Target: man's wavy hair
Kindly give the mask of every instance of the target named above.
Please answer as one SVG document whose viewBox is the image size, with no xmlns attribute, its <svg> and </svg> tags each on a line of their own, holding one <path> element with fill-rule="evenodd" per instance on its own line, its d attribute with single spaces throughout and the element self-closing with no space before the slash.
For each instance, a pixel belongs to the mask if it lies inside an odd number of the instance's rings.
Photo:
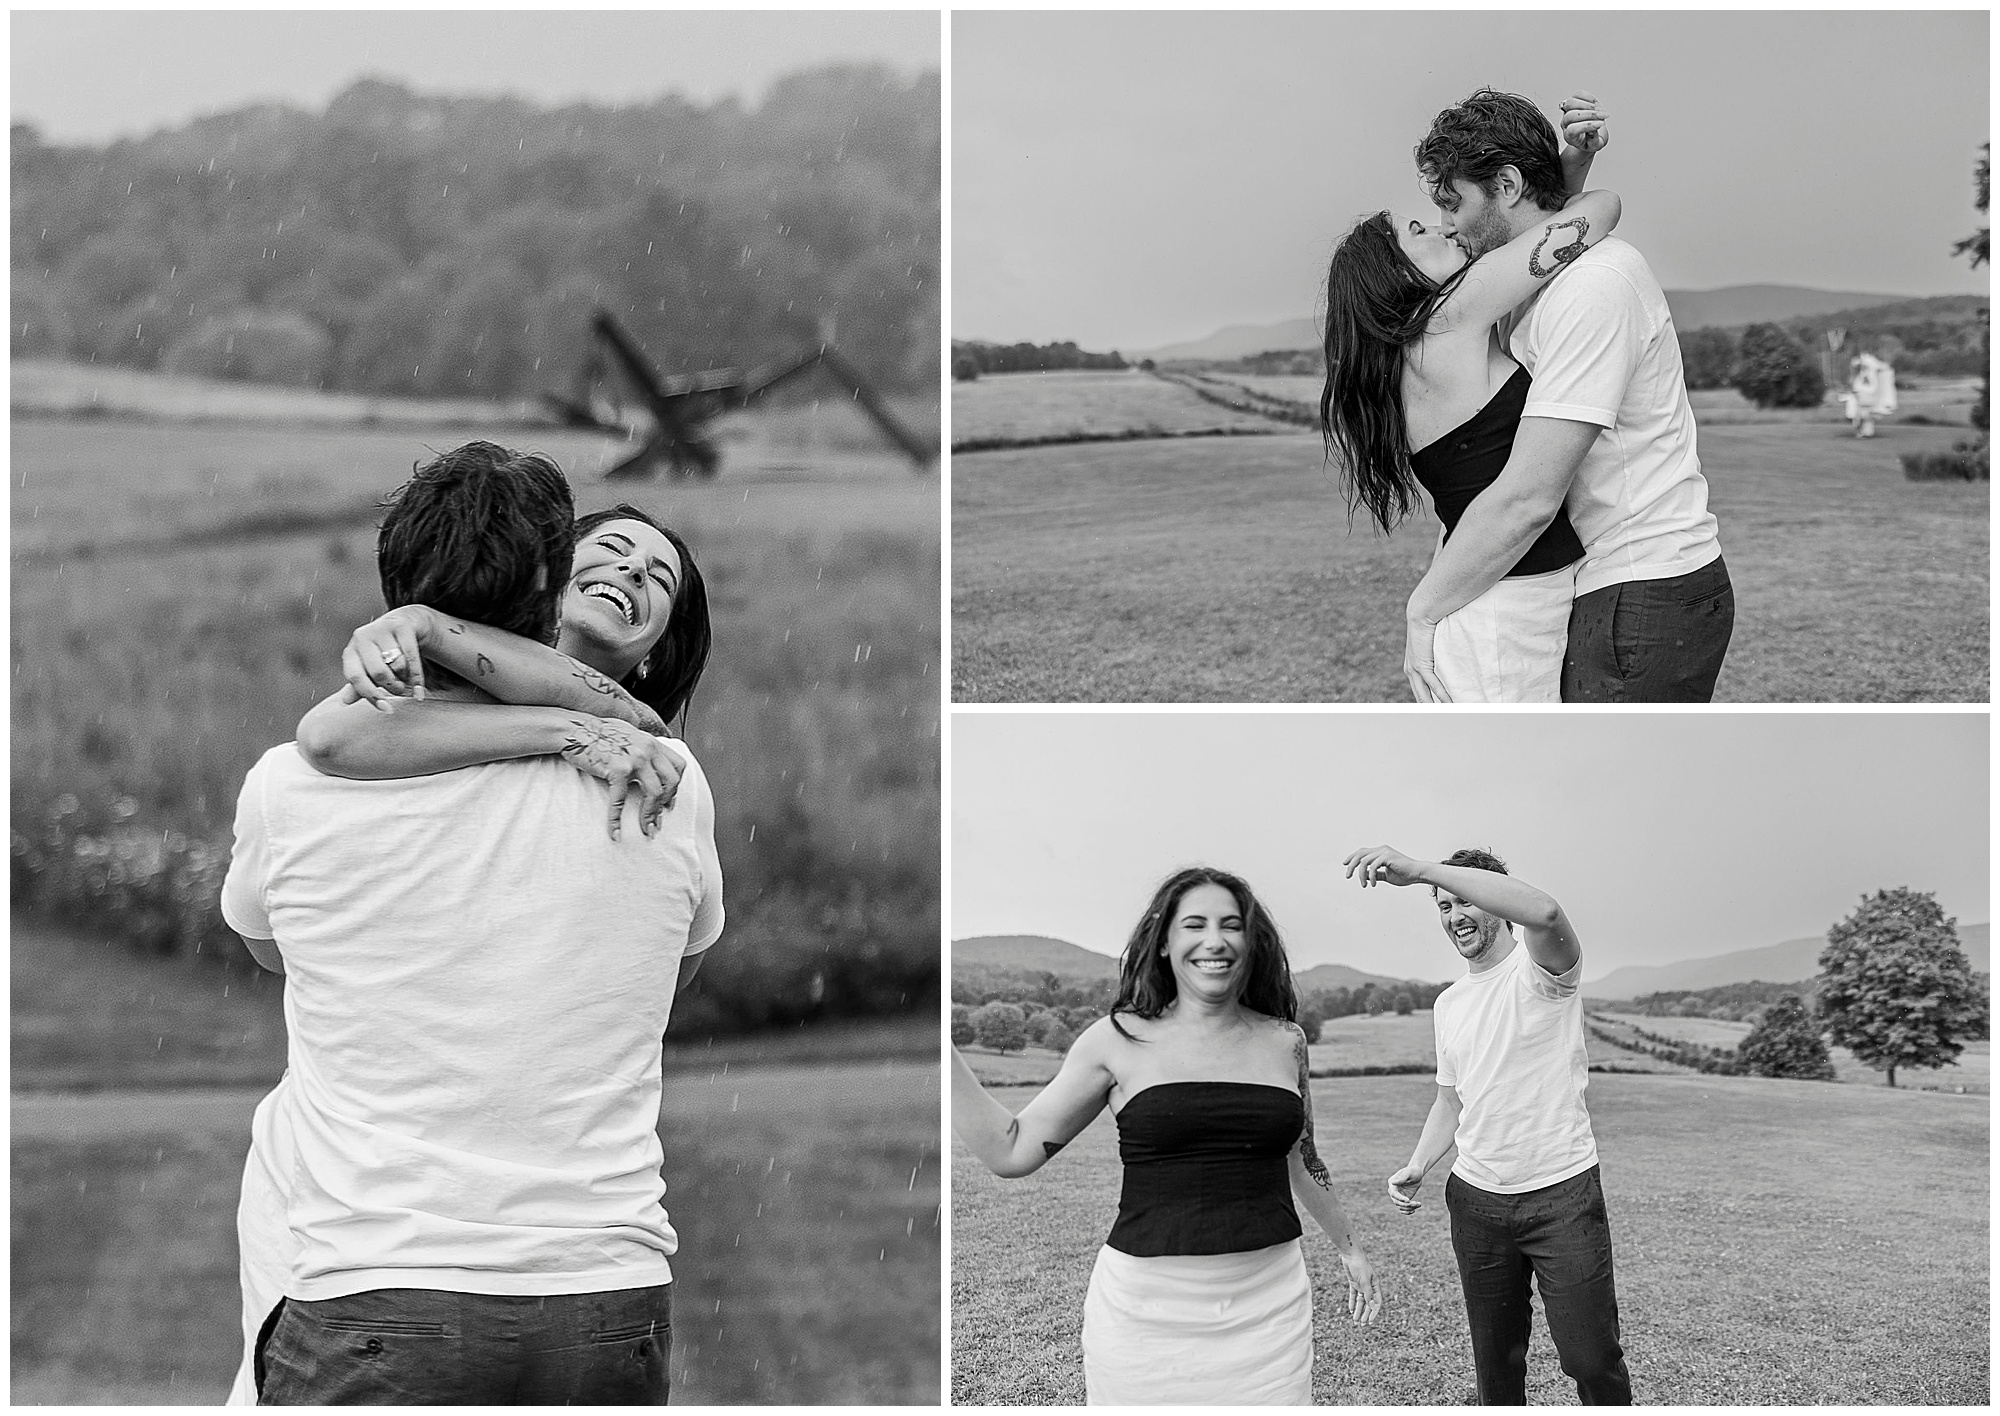
<svg viewBox="0 0 2000 1416">
<path fill-rule="evenodd" d="M 682 570 L 667 627 L 639 665 L 621 681 L 621 685 L 670 723 L 684 714 L 701 679 L 711 647 L 710 613 L 704 578 L 685 539 L 661 521 L 627 502 L 583 517 L 574 524 L 574 543 L 580 543 L 596 528 L 615 520 L 636 520 L 661 532 L 680 555 Z"/>
<path fill-rule="evenodd" d="M 1198 866 L 1181 869 L 1162 882 L 1132 933 L 1121 957 L 1118 991 L 1110 1011 L 1112 1026 L 1128 1039 L 1132 1037 L 1117 1021 L 1121 1012 L 1148 1020 L 1160 1017 L 1177 998 L 1178 986 L 1163 950 L 1181 899 L 1189 890 L 1205 884 L 1218 885 L 1230 892 L 1244 921 L 1248 975 L 1238 1001 L 1253 1011 L 1289 1022 L 1297 1021 L 1298 1003 L 1283 942 L 1274 920 L 1241 878 L 1216 869 Z"/>
<path fill-rule="evenodd" d="M 1459 201 L 1450 184 L 1456 179 L 1473 183 L 1490 197 L 1497 191 L 1496 176 L 1502 167 L 1513 164 L 1520 173 L 1525 196 L 1543 211 L 1560 210 L 1568 197 L 1556 130 L 1534 103 L 1523 97 L 1482 88 L 1460 103 L 1438 114 L 1425 138 L 1416 147 L 1415 156 L 1420 175 L 1436 203 L 1445 210 L 1455 210 Z"/>
<path fill-rule="evenodd" d="M 1501 874 L 1509 874 L 1508 867 L 1502 859 L 1489 851 L 1479 848 L 1464 848 L 1454 852 L 1441 863 L 1448 866 L 1478 869 Z"/>
<path fill-rule="evenodd" d="M 418 604 L 552 645 L 572 558 L 574 505 L 569 484 L 557 464 L 545 456 L 514 451 L 486 441 L 474 440 L 415 468 L 411 479 L 389 495 L 378 539 L 378 570 L 387 607 Z"/>
</svg>

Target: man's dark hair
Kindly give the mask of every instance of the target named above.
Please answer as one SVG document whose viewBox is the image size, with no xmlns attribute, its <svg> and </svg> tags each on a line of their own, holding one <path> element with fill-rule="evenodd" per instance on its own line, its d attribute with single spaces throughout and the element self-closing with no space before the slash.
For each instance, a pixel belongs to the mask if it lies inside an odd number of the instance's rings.
<svg viewBox="0 0 2000 1416">
<path fill-rule="evenodd" d="M 1503 874 L 1509 874 L 1507 866 L 1497 855 L 1480 848 L 1464 848 L 1454 852 L 1440 863 L 1447 866 L 1477 869 Z"/>
<path fill-rule="evenodd" d="M 1490 197 L 1497 191 L 1497 174 L 1503 166 L 1514 165 L 1520 173 L 1525 196 L 1543 211 L 1560 210 L 1568 197 L 1557 135 L 1551 123 L 1529 99 L 1483 87 L 1464 101 L 1438 114 L 1426 136 L 1414 151 L 1419 172 L 1440 207 L 1453 211 L 1459 202 L 1450 185 L 1455 179 L 1474 183 Z"/>
<path fill-rule="evenodd" d="M 554 641 L 573 553 L 573 501 L 569 485 L 557 464 L 545 456 L 516 452 L 488 442 L 474 440 L 416 468 L 410 480 L 389 495 L 378 541 L 378 571 L 388 607 L 417 604 L 550 644 Z"/>
</svg>

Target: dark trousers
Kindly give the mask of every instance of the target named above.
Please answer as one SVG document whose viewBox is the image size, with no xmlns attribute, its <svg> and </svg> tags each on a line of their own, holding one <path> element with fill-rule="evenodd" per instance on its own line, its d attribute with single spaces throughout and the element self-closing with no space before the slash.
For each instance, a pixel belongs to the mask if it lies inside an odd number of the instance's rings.
<svg viewBox="0 0 2000 1416">
<path fill-rule="evenodd" d="M 1630 1381 L 1620 1343 L 1611 1240 L 1597 1166 L 1546 1189 L 1508 1195 L 1485 1192 L 1453 1175 L 1447 1180 L 1446 1201 L 1471 1333 L 1480 1405 L 1525 1405 L 1527 1356 L 1532 1316 L 1528 1283 L 1532 1274 L 1564 1373 L 1575 1381 L 1582 1404 L 1631 1405 Z"/>
<path fill-rule="evenodd" d="M 1726 566 L 1720 557 L 1695 572 L 1667 579 L 1624 582 L 1579 596 L 1572 605 L 1561 685 L 1563 702 L 1710 702 L 1733 630 L 1734 596 Z"/>
<path fill-rule="evenodd" d="M 496 1296 L 413 1289 L 375 1290 L 321 1302 L 286 1299 L 263 1326 L 254 1362 L 260 1405 L 667 1404 L 671 1284 L 651 1288 L 552 1296 Z"/>
</svg>

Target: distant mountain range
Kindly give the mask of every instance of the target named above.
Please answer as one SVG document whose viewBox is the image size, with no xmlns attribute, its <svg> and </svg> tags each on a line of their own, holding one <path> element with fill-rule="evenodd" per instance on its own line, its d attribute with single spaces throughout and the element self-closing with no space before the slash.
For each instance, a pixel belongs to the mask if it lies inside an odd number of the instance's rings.
<svg viewBox="0 0 2000 1416">
<path fill-rule="evenodd" d="M 952 973 L 956 979 L 983 969 L 1055 974 L 1058 978 L 1085 980 L 1116 979 L 1118 972 L 1118 959 L 1047 936 L 983 936 L 954 941 L 951 946 Z M 1303 992 L 1344 988 L 1352 990 L 1370 981 L 1383 988 L 1400 985 L 1404 980 L 1371 974 L 1341 964 L 1323 964 L 1293 975 L 1295 987 Z"/>
<path fill-rule="evenodd" d="M 1693 991 L 1725 984 L 1758 980 L 1775 983 L 1801 982 L 1816 976 L 1823 936 L 1785 941 L 1779 944 L 1657 966 L 1625 966 L 1581 987 L 1585 997 L 1617 1001 L 1665 991 Z M 1090 981 L 1116 979 L 1118 959 L 1047 936 L 985 936 L 953 941 L 951 959 L 954 978 L 982 970 L 1055 974 L 1060 978 Z M 1367 973 L 1342 964 L 1321 964 L 1293 976 L 1301 992 L 1338 988 L 1353 989 L 1368 981 L 1385 988 L 1401 984 L 1404 980 Z M 1974 971 L 1990 972 L 1990 924 L 1959 925 L 1958 935 Z"/>
<path fill-rule="evenodd" d="M 1775 945 L 1658 966 L 1633 966 L 1620 968 L 1595 981 L 1585 980 L 1581 992 L 1588 998 L 1623 1000 L 1658 992 L 1689 991 L 1754 980 L 1776 983 L 1802 982 L 1818 975 L 1818 956 L 1825 945 L 1824 936 L 1790 940 Z M 1958 936 L 1974 972 L 1990 972 L 1989 924 L 1959 925 Z"/>
<path fill-rule="evenodd" d="M 1828 291 L 1777 285 L 1744 285 L 1709 291 L 1665 291 L 1677 329 L 1683 332 L 1709 327 L 1731 328 L 1757 322 L 1871 309 L 1892 305 L 1909 305 L 1908 318 L 1923 319 L 1927 305 L 1944 309 L 1957 302 L 1986 297 L 1914 297 L 1890 294 Z M 1127 359 L 1235 359 L 1267 351 L 1314 349 L 1322 342 L 1317 318 L 1308 317 L 1264 325 L 1229 325 L 1206 337 L 1149 350 L 1126 351 Z"/>
</svg>

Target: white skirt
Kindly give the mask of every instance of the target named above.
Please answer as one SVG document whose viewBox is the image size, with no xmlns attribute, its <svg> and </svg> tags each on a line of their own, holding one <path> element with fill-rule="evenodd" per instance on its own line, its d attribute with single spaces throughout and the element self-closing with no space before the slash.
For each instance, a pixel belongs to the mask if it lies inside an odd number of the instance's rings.
<svg viewBox="0 0 2000 1416">
<path fill-rule="evenodd" d="M 1577 565 L 1538 575 L 1502 579 L 1474 600 L 1437 623 L 1434 644 L 1434 668 L 1452 702 L 1558 702 Z"/>
<path fill-rule="evenodd" d="M 1299 1239 L 1260 1250 L 1216 1255 L 1137 1257 L 1107 1247 L 1100 1249 L 1086 1297 L 1082 1338 L 1088 1405 L 1312 1405 L 1312 1293 Z"/>
</svg>

